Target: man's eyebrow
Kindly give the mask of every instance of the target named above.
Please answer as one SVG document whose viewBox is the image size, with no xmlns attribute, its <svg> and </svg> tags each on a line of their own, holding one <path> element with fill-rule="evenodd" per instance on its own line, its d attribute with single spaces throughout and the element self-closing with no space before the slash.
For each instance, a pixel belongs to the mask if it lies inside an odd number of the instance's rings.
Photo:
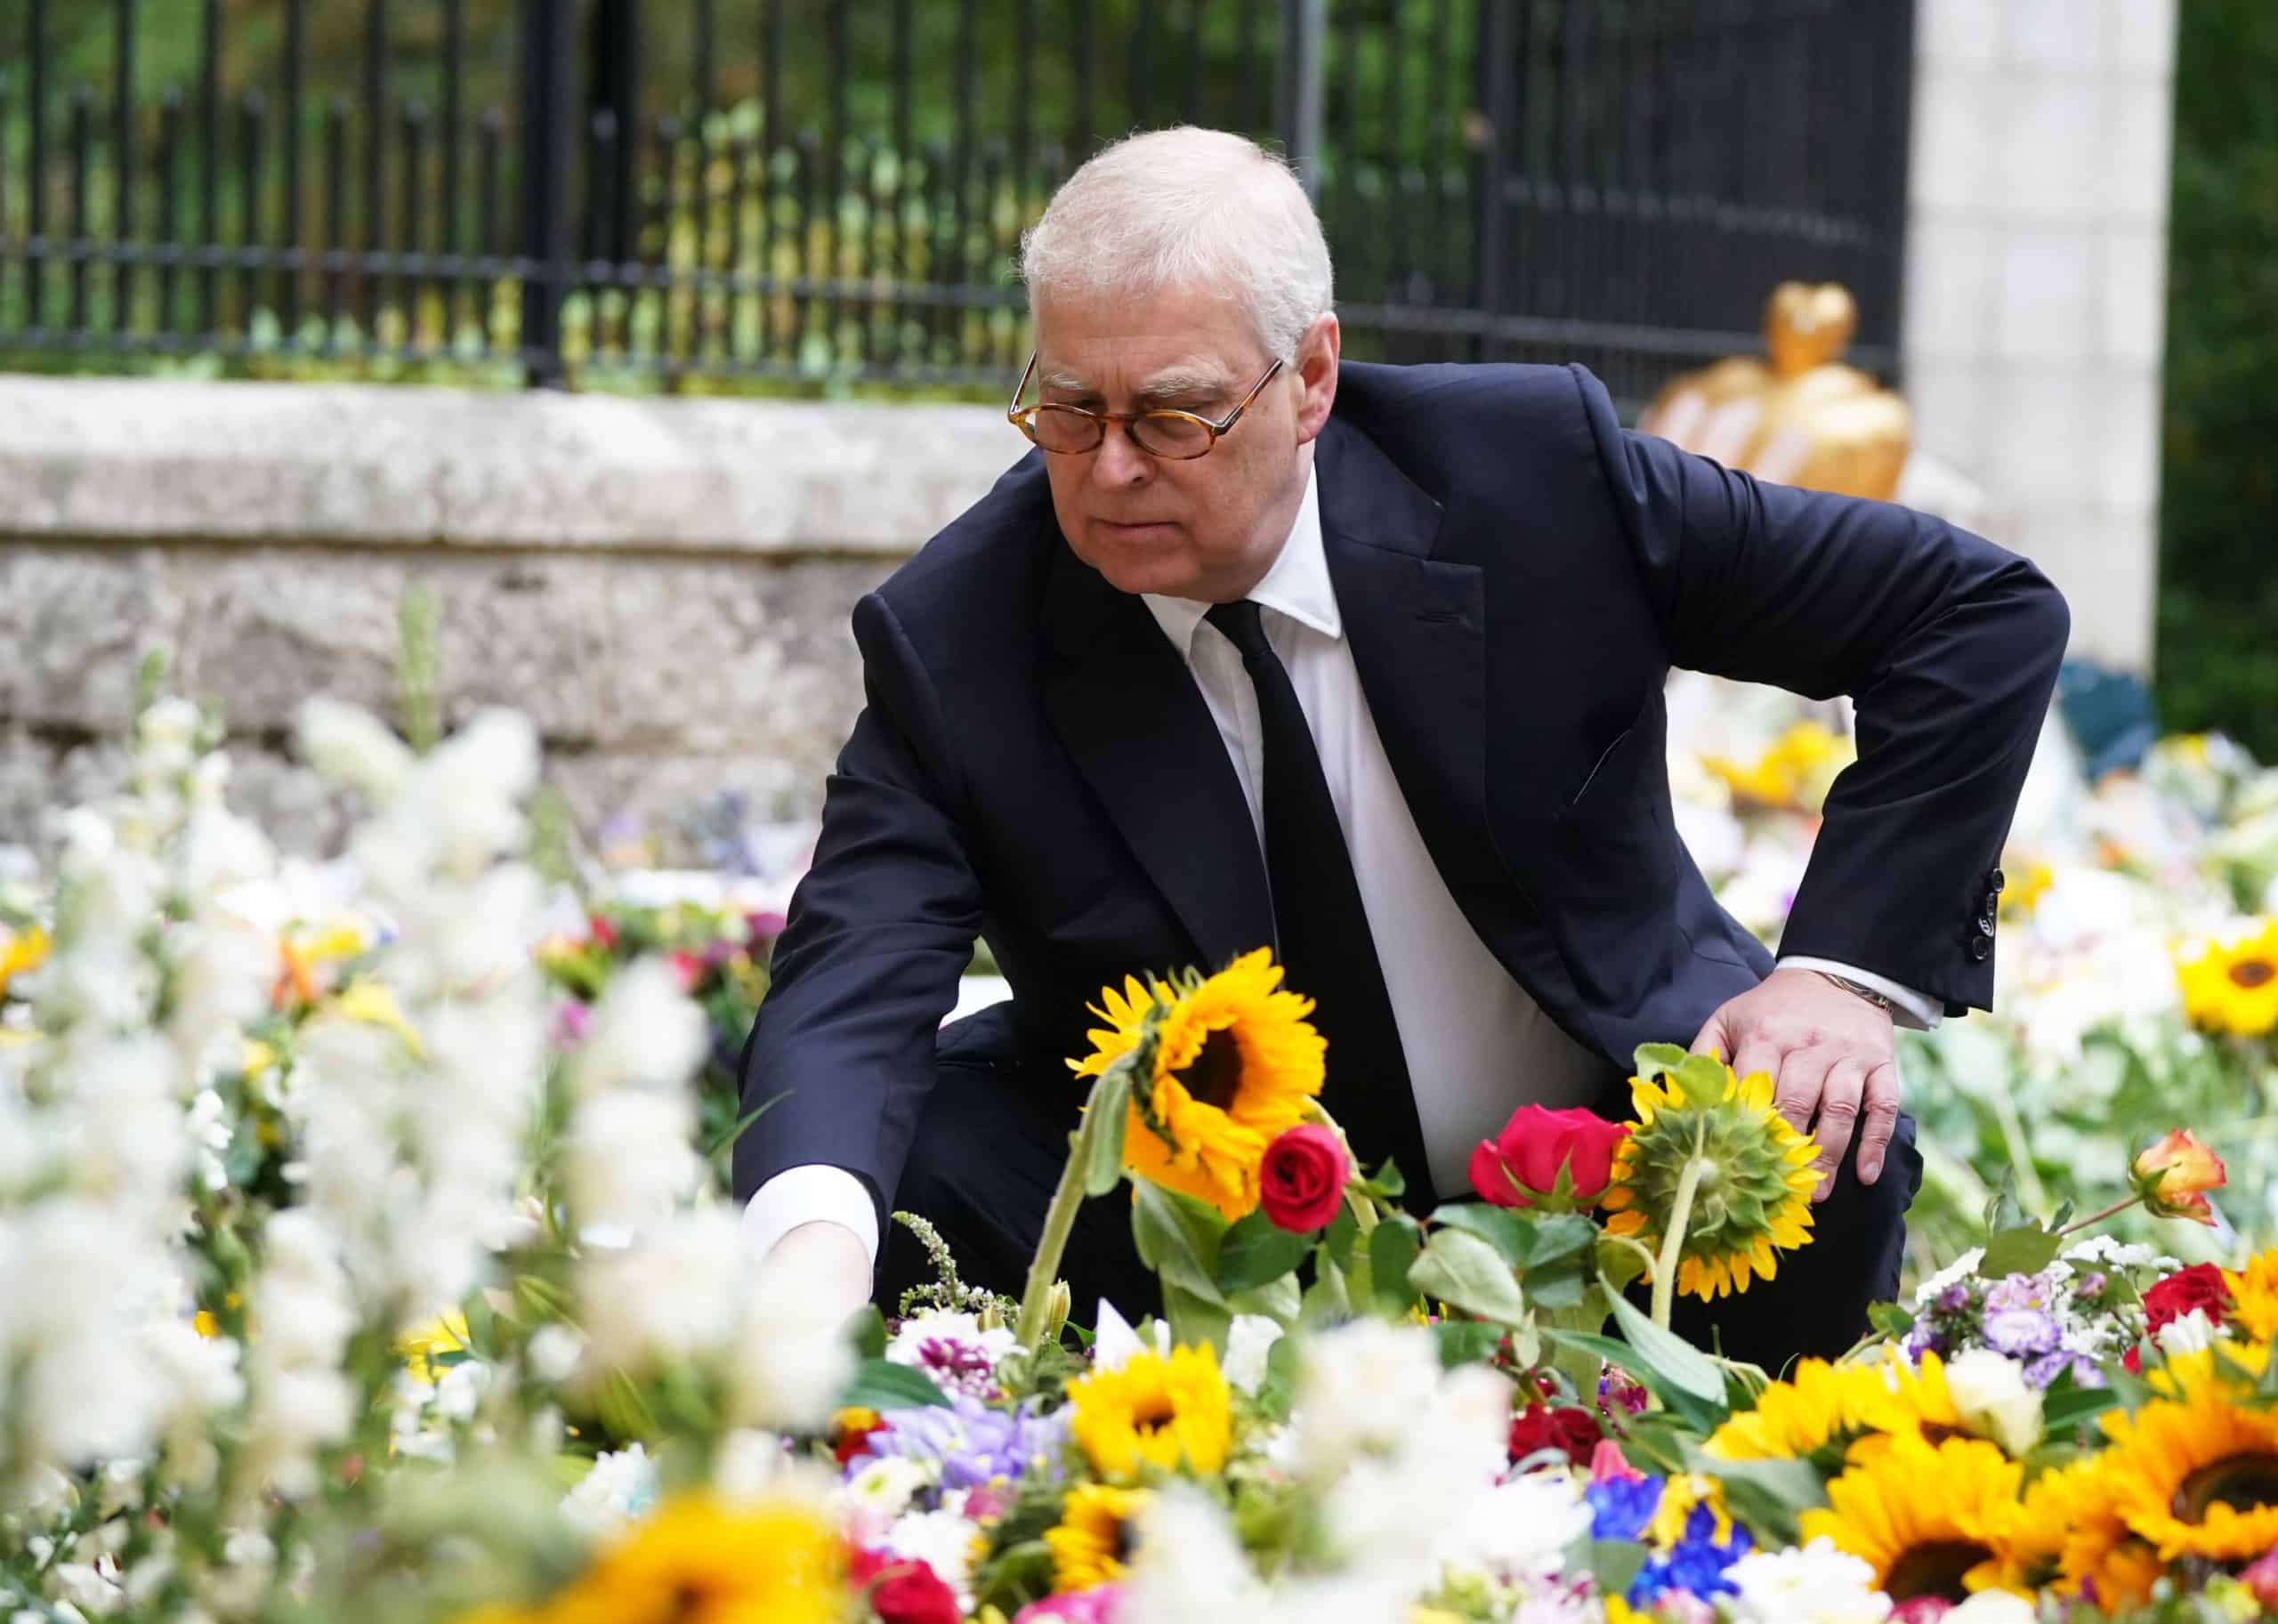
<svg viewBox="0 0 2278 1624">
<path fill-rule="evenodd" d="M 1224 375 L 1199 368 L 1172 368 L 1152 376 L 1135 392 L 1135 399 L 1151 400 L 1205 396 L 1224 392 L 1229 386 Z M 1039 372 L 1040 387 L 1059 393 L 1086 397 L 1098 393 L 1093 385 L 1071 373 L 1052 368 Z"/>
</svg>

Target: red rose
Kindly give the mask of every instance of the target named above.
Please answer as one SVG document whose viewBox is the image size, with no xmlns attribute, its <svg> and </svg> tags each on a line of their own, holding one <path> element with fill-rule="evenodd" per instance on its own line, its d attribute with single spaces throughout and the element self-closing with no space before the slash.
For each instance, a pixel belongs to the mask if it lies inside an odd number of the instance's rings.
<svg viewBox="0 0 2278 1624">
<path fill-rule="evenodd" d="M 618 933 L 613 922 L 602 914 L 595 913 L 589 916 L 589 934 L 592 941 L 605 950 L 615 948 L 618 940 Z"/>
<path fill-rule="evenodd" d="M 1302 1124 L 1281 1132 L 1267 1147 L 1260 1168 L 1261 1203 L 1270 1222 L 1282 1230 L 1304 1234 L 1320 1229 L 1333 1218 L 1343 1198 L 1351 1168 L 1349 1158 L 1334 1132 L 1319 1124 Z"/>
<path fill-rule="evenodd" d="M 865 1550 L 855 1553 L 850 1574 L 856 1586 L 868 1586 L 868 1604 L 881 1624 L 962 1624 L 962 1615 L 955 1594 L 925 1561 L 898 1557 L 890 1552 Z"/>
<path fill-rule="evenodd" d="M 1508 1457 L 1515 1464 L 1543 1450 L 1559 1450 L 1575 1466 L 1587 1466 L 1603 1434 L 1599 1422 L 1589 1411 L 1575 1406 L 1551 1408 L 1535 1402 L 1513 1417 L 1508 1435 Z"/>
<path fill-rule="evenodd" d="M 2178 1270 L 2157 1282 L 2145 1292 L 2143 1302 L 2147 1314 L 2147 1333 L 2155 1334 L 2165 1325 L 2187 1316 L 2194 1310 L 2203 1310 L 2211 1324 L 2223 1325 L 2233 1301 L 2218 1266 L 2204 1263 Z"/>
<path fill-rule="evenodd" d="M 1503 1207 L 1590 1206 L 1608 1184 L 1613 1151 L 1628 1131 L 1627 1125 L 1613 1124 L 1584 1108 L 1554 1111 L 1531 1104 L 1516 1111 L 1496 1140 L 1481 1142 L 1472 1156 L 1468 1171 L 1473 1188 L 1486 1200 Z M 1571 1181 L 1571 1203 L 1560 1203 L 1555 1192 L 1563 1168 Z"/>
</svg>

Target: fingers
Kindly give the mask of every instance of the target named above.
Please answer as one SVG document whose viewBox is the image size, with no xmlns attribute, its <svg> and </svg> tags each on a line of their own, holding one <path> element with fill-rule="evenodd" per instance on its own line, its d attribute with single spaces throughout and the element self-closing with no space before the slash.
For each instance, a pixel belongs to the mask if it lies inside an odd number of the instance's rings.
<svg viewBox="0 0 2278 1624">
<path fill-rule="evenodd" d="M 1861 1062 L 1847 1058 L 1836 1061 L 1826 1071 L 1820 1096 L 1816 1127 L 1813 1136 L 1819 1149 L 1813 1166 L 1821 1179 L 1813 1194 L 1814 1202 L 1823 1201 L 1832 1190 L 1836 1175 L 1860 1116 L 1867 1070 Z"/>
<path fill-rule="evenodd" d="M 1806 1046 L 1789 1047 L 1783 1054 L 1774 1044 L 1765 1041 L 1762 1043 L 1762 1059 L 1750 1065 L 1735 1064 L 1735 1071 L 1744 1078 L 1760 1071 L 1773 1077 L 1775 1109 L 1800 1131 L 1807 1131 L 1814 1109 L 1817 1105 L 1830 1057 L 1827 1052 Z M 1743 1040 L 1743 1053 L 1754 1046 Z"/>
<path fill-rule="evenodd" d="M 1690 1046 L 1689 1053 L 1712 1054 L 1723 1059 L 1727 1045 L 1726 1006 L 1719 1008 L 1702 1027 Z"/>
<path fill-rule="evenodd" d="M 1862 1116 L 1863 1119 L 1856 1163 L 1860 1183 L 1870 1185 L 1878 1181 L 1882 1172 L 1886 1148 L 1894 1133 L 1900 1108 L 1900 1079 L 1895 1062 L 1884 1062 L 1867 1074 L 1862 1091 Z"/>
</svg>

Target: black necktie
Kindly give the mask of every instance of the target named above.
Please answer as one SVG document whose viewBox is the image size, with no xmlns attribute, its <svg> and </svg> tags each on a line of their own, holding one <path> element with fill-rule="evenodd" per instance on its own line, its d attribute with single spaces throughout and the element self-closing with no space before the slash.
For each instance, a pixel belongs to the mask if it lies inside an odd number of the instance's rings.
<svg viewBox="0 0 2278 1624">
<path fill-rule="evenodd" d="M 1329 1042 L 1323 1103 L 1347 1132 L 1357 1155 L 1371 1167 L 1387 1156 L 1395 1159 L 1408 1185 L 1407 1209 L 1423 1214 L 1434 1205 L 1421 1131 L 1403 1052 L 1345 837 L 1306 719 L 1288 675 L 1265 636 L 1257 603 L 1244 601 L 1214 605 L 1206 617 L 1240 650 L 1256 695 L 1264 742 L 1264 844 L 1286 986 L 1317 1001 L 1313 1021 Z"/>
</svg>

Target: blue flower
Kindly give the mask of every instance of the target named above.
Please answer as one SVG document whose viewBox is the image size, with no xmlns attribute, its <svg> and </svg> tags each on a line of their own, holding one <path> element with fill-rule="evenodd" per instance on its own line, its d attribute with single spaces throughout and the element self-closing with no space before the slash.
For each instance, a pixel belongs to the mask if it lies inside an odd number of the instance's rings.
<svg viewBox="0 0 2278 1624">
<path fill-rule="evenodd" d="M 1038 1471 L 1055 1475 L 1067 1435 L 1065 1412 L 1048 1418 L 1036 1414 L 1034 1400 L 1010 1411 L 992 1408 L 968 1394 L 956 1393 L 948 1405 L 889 1411 L 866 1444 L 870 1454 L 941 1462 L 942 1488 L 971 1489 L 1001 1479 L 1014 1482 Z"/>
<path fill-rule="evenodd" d="M 1637 1478 L 1612 1478 L 1588 1485 L 1584 1496 L 1593 1513 L 1592 1538 L 1601 1539 L 1639 1540 L 1659 1506 L 1664 1486 L 1662 1478 L 1649 1475 Z"/>
<path fill-rule="evenodd" d="M 1719 1594 L 1738 1593 L 1725 1571 L 1751 1548 L 1751 1539 L 1746 1529 L 1734 1523 L 1721 1543 L 1714 1538 L 1716 1517 L 1710 1507 L 1696 1506 L 1687 1517 L 1681 1539 L 1663 1555 L 1649 1558 L 1632 1583 L 1625 1599 L 1632 1608 L 1646 1609 L 1666 1593 L 1685 1593 L 1703 1600 Z"/>
</svg>

